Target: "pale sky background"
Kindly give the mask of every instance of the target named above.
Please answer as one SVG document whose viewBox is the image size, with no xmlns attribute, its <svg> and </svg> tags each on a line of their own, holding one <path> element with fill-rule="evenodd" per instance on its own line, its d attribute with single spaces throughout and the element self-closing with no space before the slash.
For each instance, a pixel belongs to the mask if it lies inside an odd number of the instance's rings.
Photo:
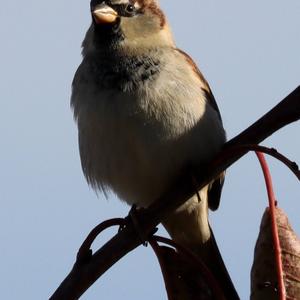
<svg viewBox="0 0 300 300">
<path fill-rule="evenodd" d="M 106 201 L 101 194 L 98 198 L 87 185 L 81 171 L 77 143 L 77 131 L 69 106 L 72 76 L 81 60 L 80 47 L 84 34 L 90 23 L 89 1 L 46 1 L 28 0 L 24 2 L 1 0 L 0 21 L 0 134 L 1 138 L 0 161 L 0 299 L 47 299 L 72 268 L 78 247 L 89 231 L 101 221 L 111 217 L 121 217 L 127 214 L 128 208 L 111 196 Z M 238 133 L 275 105 L 300 84 L 300 0 L 207 1 L 193 0 L 178 1 L 160 0 L 168 16 L 178 45 L 193 57 L 208 80 L 218 102 L 229 138 Z M 254 154 L 250 154 L 238 162 L 228 171 L 220 209 L 212 215 L 212 223 L 221 251 L 242 299 L 249 299 L 249 275 L 254 246 L 261 218 L 267 201 L 263 178 Z M 84 295 L 81 299 L 165 299 L 164 286 L 157 261 L 150 248 L 140 247 L 117 264 Z M 276 161 L 269 159 L 279 203 L 287 212 L 296 231 L 300 234 L 300 186 L 296 179 L 286 168 Z M 300 163 L 300 123 L 295 123 L 277 133 L 263 144 L 275 147 L 290 158 Z"/>
</svg>

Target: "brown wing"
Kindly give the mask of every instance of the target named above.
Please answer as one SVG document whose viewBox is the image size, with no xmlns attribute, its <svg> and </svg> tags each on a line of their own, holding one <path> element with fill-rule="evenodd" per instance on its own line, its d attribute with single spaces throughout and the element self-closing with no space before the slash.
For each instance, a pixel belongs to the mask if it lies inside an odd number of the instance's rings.
<svg viewBox="0 0 300 300">
<path fill-rule="evenodd" d="M 216 101 L 210 88 L 208 83 L 199 69 L 195 63 L 192 59 L 188 54 L 181 50 L 176 48 L 176 52 L 177 51 L 182 54 L 191 66 L 192 66 L 193 70 L 197 75 L 203 83 L 203 85 L 202 89 L 204 92 L 209 105 L 216 111 L 222 123 L 222 120 L 221 115 Z M 208 195 L 209 203 L 209 207 L 211 210 L 215 210 L 219 207 L 221 194 L 225 178 L 225 172 L 223 172 L 218 178 L 211 183 L 209 188 Z"/>
<path fill-rule="evenodd" d="M 203 83 L 204 87 L 202 89 L 204 92 L 208 102 L 215 110 L 217 112 L 220 119 L 222 121 L 221 115 L 216 101 L 210 88 L 208 83 L 199 69 L 195 63 L 189 55 L 183 51 L 177 48 L 175 50 L 182 54 L 191 66 L 192 66 L 193 70 L 197 75 Z"/>
</svg>

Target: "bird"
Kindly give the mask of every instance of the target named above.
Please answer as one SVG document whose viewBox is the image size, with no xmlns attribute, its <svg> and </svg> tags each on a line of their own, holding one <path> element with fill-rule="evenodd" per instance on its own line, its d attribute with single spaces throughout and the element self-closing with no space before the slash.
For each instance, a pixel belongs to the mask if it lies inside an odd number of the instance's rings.
<svg viewBox="0 0 300 300">
<path fill-rule="evenodd" d="M 169 23 L 157 0 L 91 0 L 90 5 L 91 23 L 82 43 L 82 61 L 75 74 L 72 84 L 71 105 L 78 128 L 78 139 L 82 169 L 87 181 L 95 190 L 104 192 L 111 191 L 128 204 L 142 208 L 146 208 L 171 188 L 184 170 L 198 168 L 208 163 L 222 148 L 227 139 L 218 106 L 208 83 L 190 56 L 176 46 Z M 162 223 L 174 241 L 188 248 L 205 262 L 219 282 L 229 300 L 239 299 L 220 254 L 208 220 L 208 209 L 216 210 L 219 206 L 224 177 L 224 172 L 164 219 Z"/>
</svg>

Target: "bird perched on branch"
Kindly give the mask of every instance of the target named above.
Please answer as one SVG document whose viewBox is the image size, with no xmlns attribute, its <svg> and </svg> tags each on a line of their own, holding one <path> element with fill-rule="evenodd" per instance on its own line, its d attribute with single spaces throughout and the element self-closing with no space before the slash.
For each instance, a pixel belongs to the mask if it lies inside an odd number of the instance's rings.
<svg viewBox="0 0 300 300">
<path fill-rule="evenodd" d="M 219 110 L 213 95 L 208 84 L 191 58 L 176 47 L 167 20 L 156 0 L 92 0 L 90 4 L 92 23 L 86 34 L 82 47 L 83 60 L 74 77 L 71 101 L 79 132 L 79 144 L 82 167 L 88 182 L 96 189 L 104 191 L 109 188 L 130 205 L 134 204 L 140 207 L 147 207 L 169 189 L 184 169 L 204 165 L 220 150 L 226 139 Z M 214 210 L 218 208 L 223 181 L 223 174 L 199 192 L 200 197 L 194 196 L 164 220 L 163 224 L 173 239 L 191 250 L 203 260 L 211 270 L 230 300 L 238 299 L 217 247 L 208 222 L 208 207 Z"/>
</svg>

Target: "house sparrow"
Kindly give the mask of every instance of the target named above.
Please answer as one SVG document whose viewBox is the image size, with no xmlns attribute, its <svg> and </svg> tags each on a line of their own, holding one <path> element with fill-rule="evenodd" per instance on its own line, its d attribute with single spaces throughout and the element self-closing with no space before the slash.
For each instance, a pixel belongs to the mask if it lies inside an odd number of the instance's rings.
<svg viewBox="0 0 300 300">
<path fill-rule="evenodd" d="M 226 139 L 218 107 L 208 84 L 191 58 L 176 47 L 166 17 L 155 0 L 91 0 L 91 9 L 92 23 L 86 34 L 82 47 L 83 60 L 76 73 L 73 81 L 71 101 L 79 132 L 79 144 L 82 167 L 89 184 L 97 190 L 112 190 L 123 200 L 131 205 L 135 204 L 139 207 L 147 207 L 171 187 L 182 171 L 188 167 L 198 167 L 208 162 L 220 150 Z M 208 207 L 214 209 L 218 208 L 223 181 L 223 174 L 209 185 L 199 191 L 200 198 L 195 195 L 162 222 L 173 239 L 187 247 L 202 259 L 212 271 L 224 291 L 227 298 L 231 300 L 238 298 L 219 253 L 208 222 Z"/>
</svg>

